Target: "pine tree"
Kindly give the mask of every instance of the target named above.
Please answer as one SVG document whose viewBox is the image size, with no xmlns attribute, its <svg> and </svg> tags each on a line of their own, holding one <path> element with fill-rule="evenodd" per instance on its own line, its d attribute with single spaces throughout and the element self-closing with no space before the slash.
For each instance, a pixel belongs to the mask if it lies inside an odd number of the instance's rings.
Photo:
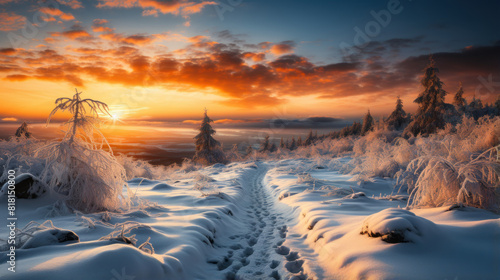
<svg viewBox="0 0 500 280">
<path fill-rule="evenodd" d="M 211 136 L 217 132 L 211 127 L 210 123 L 214 121 L 207 116 L 207 111 L 205 108 L 205 113 L 201 125 L 199 129 L 200 131 L 198 135 L 194 137 L 195 141 L 195 148 L 196 152 L 194 157 L 194 161 L 203 164 L 211 165 L 217 163 L 226 163 L 227 161 L 223 151 L 220 143 Z"/>
<path fill-rule="evenodd" d="M 246 150 L 245 153 L 247 157 L 253 154 L 254 150 L 252 146 L 250 145 L 249 145 Z"/>
<path fill-rule="evenodd" d="M 500 115 L 500 94 L 497 98 L 497 100 L 495 102 L 494 106 L 496 110 L 496 115 Z"/>
<path fill-rule="evenodd" d="M 285 142 L 285 144 L 284 148 L 290 149 L 289 148 L 290 146 L 288 138 Z"/>
<path fill-rule="evenodd" d="M 402 129 L 406 123 L 407 123 L 408 119 L 407 115 L 403 108 L 403 103 L 399 96 L 397 98 L 396 106 L 395 110 L 394 110 L 386 121 L 390 128 L 393 129 L 391 128 L 398 130 Z"/>
<path fill-rule="evenodd" d="M 472 100 L 469 105 L 473 110 L 479 110 L 483 109 L 484 106 L 483 105 L 481 99 L 475 97 L 477 96 L 474 95 Z"/>
<path fill-rule="evenodd" d="M 307 138 L 306 139 L 304 144 L 305 146 L 309 146 L 313 144 L 314 140 L 314 138 L 312 130 L 310 130 L 310 131 Z"/>
<path fill-rule="evenodd" d="M 269 149 L 270 150 L 268 151 L 272 153 L 277 151 L 277 148 L 275 144 L 273 143 L 272 143 Z"/>
<path fill-rule="evenodd" d="M 354 122 L 352 126 L 349 127 L 348 135 L 360 135 L 362 130 L 362 124 L 359 122 Z"/>
<path fill-rule="evenodd" d="M 403 134 L 405 137 L 416 136 L 420 134 L 427 135 L 435 132 L 439 129 L 444 128 L 445 122 L 443 113 L 445 108 L 445 97 L 446 93 L 442 87 L 443 84 L 437 75 L 439 71 L 431 57 L 430 62 L 425 71 L 421 83 L 425 90 L 413 101 L 419 105 L 419 107 L 414 119 L 406 128 Z"/>
<path fill-rule="evenodd" d="M 238 144 L 233 144 L 232 148 L 228 156 L 228 159 L 232 161 L 237 161 L 241 160 L 241 156 L 239 151 Z"/>
<path fill-rule="evenodd" d="M 286 147 L 285 144 L 283 137 L 281 137 L 280 144 L 280 148 L 283 149 Z"/>
<path fill-rule="evenodd" d="M 270 150 L 269 135 L 266 135 L 264 140 L 261 144 L 260 147 L 259 152 L 266 152 Z"/>
<path fill-rule="evenodd" d="M 464 93 L 462 83 L 460 82 L 458 91 L 457 92 L 454 97 L 454 99 L 453 103 L 458 111 L 463 111 L 466 105 L 466 101 L 464 97 L 463 96 Z"/>
<path fill-rule="evenodd" d="M 29 138 L 31 137 L 31 133 L 28 130 L 28 126 L 26 122 L 23 122 L 21 126 L 16 130 L 15 137 L 20 138 Z"/>
<path fill-rule="evenodd" d="M 363 120 L 361 131 L 361 135 L 364 135 L 373 129 L 374 121 L 372 116 L 371 115 L 369 109 Z"/>
<path fill-rule="evenodd" d="M 290 149 L 291 151 L 296 149 L 297 148 L 295 139 L 296 138 L 292 137 L 292 140 L 289 147 L 289 151 Z"/>
<path fill-rule="evenodd" d="M 297 140 L 297 146 L 299 147 L 303 145 L 302 138 L 299 136 Z"/>
</svg>

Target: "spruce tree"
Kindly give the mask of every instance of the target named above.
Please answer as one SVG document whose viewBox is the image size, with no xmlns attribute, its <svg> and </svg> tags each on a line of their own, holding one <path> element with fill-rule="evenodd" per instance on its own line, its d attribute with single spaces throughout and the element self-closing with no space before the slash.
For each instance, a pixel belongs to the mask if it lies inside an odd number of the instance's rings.
<svg viewBox="0 0 500 280">
<path fill-rule="evenodd" d="M 289 150 L 295 150 L 297 148 L 295 139 L 296 138 L 292 137 L 292 140 L 289 147 Z"/>
<path fill-rule="evenodd" d="M 217 163 L 226 163 L 227 161 L 225 155 L 223 151 L 220 143 L 211 136 L 217 132 L 211 127 L 210 123 L 214 121 L 207 116 L 207 110 L 205 109 L 204 117 L 200 126 L 198 135 L 194 137 L 195 141 L 195 148 L 196 152 L 194 157 L 194 161 L 202 164 L 211 165 Z"/>
<path fill-rule="evenodd" d="M 20 138 L 29 138 L 31 137 L 31 133 L 28 130 L 28 126 L 26 122 L 23 122 L 21 126 L 16 130 L 15 137 Z"/>
<path fill-rule="evenodd" d="M 312 130 L 310 130 L 310 131 L 307 138 L 306 138 L 305 142 L 305 146 L 309 146 L 309 145 L 313 144 L 314 140 L 314 138 Z"/>
<path fill-rule="evenodd" d="M 245 153 L 247 157 L 253 154 L 254 150 L 252 146 L 250 144 L 247 148 Z"/>
<path fill-rule="evenodd" d="M 464 93 L 462 83 L 460 82 L 458 91 L 457 92 L 454 97 L 453 103 L 458 111 L 463 111 L 465 107 L 466 103 L 466 101 L 464 97 L 463 96 Z"/>
<path fill-rule="evenodd" d="M 270 152 L 272 153 L 277 151 L 277 148 L 275 144 L 273 142 L 270 146 L 269 151 Z"/>
<path fill-rule="evenodd" d="M 283 137 L 281 137 L 280 144 L 280 148 L 283 149 L 286 147 L 285 144 Z"/>
<path fill-rule="evenodd" d="M 394 110 L 386 121 L 386 122 L 391 130 L 392 129 L 398 130 L 402 129 L 407 122 L 408 118 L 406 113 L 403 108 L 403 103 L 399 96 L 397 98 L 396 106 L 395 110 Z"/>
<path fill-rule="evenodd" d="M 372 116 L 371 115 L 369 109 L 363 120 L 361 131 L 361 135 L 364 135 L 373 129 L 374 121 Z"/>
<path fill-rule="evenodd" d="M 303 145 L 302 138 L 299 136 L 297 140 L 297 146 L 299 147 Z"/>
<path fill-rule="evenodd" d="M 270 150 L 269 135 L 266 135 L 264 140 L 261 144 L 260 147 L 259 152 L 266 152 Z"/>
<path fill-rule="evenodd" d="M 425 70 L 421 83 L 424 89 L 414 101 L 419 107 L 414 119 L 406 128 L 403 134 L 405 137 L 416 136 L 420 134 L 427 135 L 435 132 L 439 129 L 444 128 L 445 122 L 444 118 L 445 98 L 446 93 L 442 87 L 443 84 L 437 75 L 439 73 L 439 69 L 435 65 L 435 63 L 431 57 L 430 62 Z"/>
</svg>

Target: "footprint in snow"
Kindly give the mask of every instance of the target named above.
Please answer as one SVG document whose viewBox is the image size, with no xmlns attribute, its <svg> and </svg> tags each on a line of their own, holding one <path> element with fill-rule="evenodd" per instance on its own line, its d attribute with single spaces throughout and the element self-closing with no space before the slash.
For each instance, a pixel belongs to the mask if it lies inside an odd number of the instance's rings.
<svg viewBox="0 0 500 280">
<path fill-rule="evenodd" d="M 285 268 L 290 272 L 293 273 L 297 273 L 301 271 L 302 270 L 302 266 L 304 262 L 303 260 L 297 260 L 293 261 L 290 261 L 285 264 Z"/>
<path fill-rule="evenodd" d="M 277 254 L 285 256 L 289 254 L 290 250 L 288 247 L 284 246 L 280 246 L 275 249 L 275 250 Z"/>
</svg>

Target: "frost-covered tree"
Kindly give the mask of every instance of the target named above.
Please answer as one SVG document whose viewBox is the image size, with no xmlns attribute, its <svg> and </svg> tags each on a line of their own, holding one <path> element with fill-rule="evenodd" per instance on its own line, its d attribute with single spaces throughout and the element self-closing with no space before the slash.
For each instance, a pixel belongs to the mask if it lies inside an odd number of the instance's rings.
<svg viewBox="0 0 500 280">
<path fill-rule="evenodd" d="M 265 152 L 269 151 L 271 146 L 270 145 L 269 139 L 269 135 L 266 135 L 263 142 L 261 144 L 259 150 L 259 152 Z"/>
<path fill-rule="evenodd" d="M 466 105 L 466 101 L 464 97 L 463 96 L 464 93 L 462 83 L 460 82 L 458 91 L 457 92 L 454 97 L 453 103 L 458 111 L 461 112 L 463 112 Z"/>
<path fill-rule="evenodd" d="M 497 98 L 496 102 L 495 100 L 495 104 L 494 106 L 496 111 L 496 115 L 500 115 L 500 94 Z"/>
<path fill-rule="evenodd" d="M 30 138 L 32 134 L 28 131 L 28 124 L 25 122 L 23 122 L 20 127 L 16 130 L 15 137 L 20 138 Z"/>
<path fill-rule="evenodd" d="M 233 145 L 230 151 L 228 157 L 227 155 L 228 160 L 233 161 L 237 161 L 241 160 L 241 153 L 240 155 L 238 144 L 233 144 Z"/>
<path fill-rule="evenodd" d="M 297 147 L 296 142 L 294 137 L 293 136 L 290 144 L 288 148 L 290 149 L 288 150 L 292 150 L 291 151 L 296 149 Z"/>
<path fill-rule="evenodd" d="M 310 131 L 307 138 L 306 139 L 304 144 L 306 145 L 304 146 L 309 146 L 313 144 L 314 140 L 314 138 L 312 130 L 310 130 Z"/>
<path fill-rule="evenodd" d="M 246 148 L 245 154 L 247 157 L 252 155 L 254 152 L 254 150 L 252 146 L 250 145 L 248 145 L 247 150 Z"/>
<path fill-rule="evenodd" d="M 370 113 L 369 109 L 363 120 L 361 131 L 361 135 L 364 135 L 373 129 L 374 124 L 374 120 Z"/>
<path fill-rule="evenodd" d="M 275 143 L 273 143 L 270 145 L 269 152 L 271 152 L 272 153 L 277 151 L 277 147 L 276 147 Z"/>
<path fill-rule="evenodd" d="M 469 105 L 470 108 L 474 110 L 480 110 L 484 108 L 482 101 L 474 95 Z"/>
<path fill-rule="evenodd" d="M 204 116 L 201 124 L 199 130 L 200 132 L 194 137 L 195 141 L 195 152 L 194 161 L 203 164 L 207 165 L 211 165 L 217 163 L 226 163 L 227 161 L 226 157 L 219 142 L 212 137 L 217 132 L 211 127 L 210 123 L 214 121 L 207 116 L 207 111 L 205 108 Z"/>
<path fill-rule="evenodd" d="M 299 146 L 299 147 L 303 145 L 303 142 L 301 137 L 299 136 L 297 140 L 297 146 Z"/>
<path fill-rule="evenodd" d="M 54 192 L 63 197 L 67 205 L 80 211 L 89 212 L 108 210 L 115 210 L 121 206 L 127 206 L 129 201 L 122 194 L 122 189 L 125 184 L 126 175 L 123 166 L 118 163 L 104 137 L 98 128 L 101 123 L 100 114 L 110 115 L 106 103 L 90 99 L 81 99 L 81 92 L 76 91 L 72 98 L 57 98 L 55 107 L 48 117 L 47 124 L 49 124 L 52 116 L 59 111 L 68 111 L 72 116 L 66 123 L 66 132 L 61 142 L 51 142 L 36 152 L 37 157 L 46 159 L 46 166 L 41 177 Z M 109 151 L 103 150 L 103 145 L 107 145 Z"/>
<path fill-rule="evenodd" d="M 389 117 L 386 121 L 387 125 L 392 129 L 399 130 L 401 129 L 406 125 L 408 121 L 408 117 L 406 113 L 403 108 L 403 103 L 399 96 L 397 98 L 395 110 L 391 113 Z"/>
<path fill-rule="evenodd" d="M 421 80 L 421 83 L 424 89 L 414 101 L 419 107 L 417 112 L 413 120 L 406 128 L 403 133 L 405 137 L 416 136 L 420 134 L 427 135 L 435 132 L 439 129 L 444 128 L 445 122 L 444 118 L 445 102 L 445 97 L 446 93 L 442 86 L 443 84 L 437 75 L 439 73 L 439 69 L 435 66 L 435 62 L 431 58 L 429 63 L 424 72 L 424 76 Z"/>
</svg>

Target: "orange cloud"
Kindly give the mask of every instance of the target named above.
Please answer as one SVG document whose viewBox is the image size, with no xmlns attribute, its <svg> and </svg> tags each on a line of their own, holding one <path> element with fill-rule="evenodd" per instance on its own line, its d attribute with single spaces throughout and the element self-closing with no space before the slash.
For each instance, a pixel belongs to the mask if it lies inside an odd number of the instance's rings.
<svg viewBox="0 0 500 280">
<path fill-rule="evenodd" d="M 286 41 L 279 44 L 272 45 L 270 49 L 270 51 L 272 54 L 279 55 L 290 53 L 292 53 L 294 50 L 294 42 L 290 41 Z"/>
<path fill-rule="evenodd" d="M 208 5 L 215 5 L 218 3 L 211 1 L 206 1 L 199 3 L 188 6 L 183 7 L 181 13 L 183 15 L 189 15 L 197 13 L 200 13 L 203 8 Z"/>
<path fill-rule="evenodd" d="M 151 16 L 158 17 L 158 11 L 153 9 L 148 9 L 150 10 L 143 10 L 142 15 L 145 16 Z"/>
<path fill-rule="evenodd" d="M 172 0 L 168 1 L 160 0 L 99 0 L 97 7 L 102 8 L 114 8 L 118 7 L 123 8 L 128 8 L 139 7 L 144 9 L 143 15 L 148 16 L 157 14 L 159 12 L 163 14 L 171 14 L 178 15 L 180 14 L 185 16 L 200 12 L 205 6 L 210 5 L 215 5 L 216 3 L 212 1 L 205 1 L 198 3 L 191 2 L 188 0 Z M 157 13 L 151 12 L 153 9 Z"/>
<path fill-rule="evenodd" d="M 42 18 L 46 21 L 54 21 L 57 19 L 54 17 L 59 17 L 60 19 L 66 21 L 73 20 L 76 18 L 70 13 L 65 13 L 62 11 L 56 8 L 50 7 L 42 7 L 38 10 L 46 15 Z"/>
<path fill-rule="evenodd" d="M 79 29 L 80 30 L 70 30 L 62 32 L 50 32 L 51 36 L 56 37 L 60 37 L 60 36 L 75 40 L 76 39 L 87 39 L 93 37 L 87 31 Z"/>
<path fill-rule="evenodd" d="M 13 31 L 21 29 L 26 23 L 26 19 L 24 16 L 18 15 L 12 12 L 9 13 L 5 12 L 1 12 L 0 15 L 0 31 Z"/>
<path fill-rule="evenodd" d="M 0 119 L 3 121 L 15 122 L 19 120 L 18 119 L 13 117 L 7 117 L 5 118 Z"/>
<path fill-rule="evenodd" d="M 76 9 L 84 7 L 83 6 L 81 2 L 77 0 L 57 0 L 57 2 L 63 5 L 71 7 L 72 9 Z"/>
</svg>

